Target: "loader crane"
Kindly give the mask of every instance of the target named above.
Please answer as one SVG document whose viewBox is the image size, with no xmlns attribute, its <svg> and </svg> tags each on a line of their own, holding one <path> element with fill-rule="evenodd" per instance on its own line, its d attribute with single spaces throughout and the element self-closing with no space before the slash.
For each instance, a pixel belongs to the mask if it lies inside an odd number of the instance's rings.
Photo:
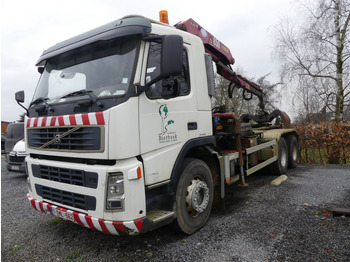
<svg viewBox="0 0 350 262">
<path fill-rule="evenodd" d="M 235 59 L 233 58 L 229 49 L 214 36 L 208 32 L 196 22 L 192 19 L 188 19 L 188 20 L 175 24 L 175 28 L 188 32 L 197 36 L 202 40 L 205 48 L 205 52 L 211 55 L 213 61 L 216 65 L 217 73 L 229 81 L 230 81 L 228 88 L 228 96 L 232 99 L 232 92 L 234 88 L 243 88 L 243 98 L 246 100 L 250 100 L 254 94 L 259 100 L 259 108 L 258 115 L 244 115 L 240 118 L 242 122 L 248 122 L 253 119 L 257 123 L 257 127 L 266 126 L 278 116 L 282 118 L 283 126 L 286 128 L 290 128 L 290 119 L 286 113 L 280 110 L 276 110 L 269 114 L 265 112 L 264 95 L 263 90 L 256 84 L 237 74 L 233 71 L 231 65 L 235 64 Z M 248 98 L 246 93 L 251 94 Z"/>
</svg>

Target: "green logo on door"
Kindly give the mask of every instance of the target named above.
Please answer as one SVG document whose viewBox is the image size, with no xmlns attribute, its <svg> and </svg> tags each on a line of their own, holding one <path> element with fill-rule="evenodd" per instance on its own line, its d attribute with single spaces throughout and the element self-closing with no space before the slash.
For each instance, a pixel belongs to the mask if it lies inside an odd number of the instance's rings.
<svg viewBox="0 0 350 262">
<path fill-rule="evenodd" d="M 161 132 L 159 135 L 159 143 L 164 143 L 177 141 L 177 137 L 176 132 L 171 132 L 168 130 L 168 126 L 174 124 L 174 120 L 168 118 L 169 116 L 169 112 L 168 108 L 166 104 L 164 104 L 159 107 L 159 114 L 161 118 Z"/>
</svg>

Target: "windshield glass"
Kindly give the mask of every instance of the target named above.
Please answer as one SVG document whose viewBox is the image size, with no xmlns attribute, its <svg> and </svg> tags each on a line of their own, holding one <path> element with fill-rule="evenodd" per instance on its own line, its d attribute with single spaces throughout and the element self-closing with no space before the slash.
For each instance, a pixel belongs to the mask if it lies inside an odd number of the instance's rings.
<svg viewBox="0 0 350 262">
<path fill-rule="evenodd" d="M 140 40 L 137 36 L 131 36 L 129 37 L 119 38 L 106 41 L 100 41 L 56 56 L 48 60 L 45 66 L 45 69 L 40 79 L 32 101 L 35 101 L 39 98 L 38 102 L 43 103 L 43 97 L 48 104 L 59 103 L 78 99 L 82 96 L 65 96 L 73 92 L 82 90 L 91 91 L 98 98 L 114 96 L 124 96 L 128 90 L 132 81 L 136 55 Z"/>
</svg>

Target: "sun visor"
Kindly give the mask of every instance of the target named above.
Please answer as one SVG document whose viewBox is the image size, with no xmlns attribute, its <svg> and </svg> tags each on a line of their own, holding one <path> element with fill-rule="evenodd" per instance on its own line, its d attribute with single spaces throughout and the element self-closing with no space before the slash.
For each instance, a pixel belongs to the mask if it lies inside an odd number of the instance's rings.
<svg viewBox="0 0 350 262">
<path fill-rule="evenodd" d="M 45 50 L 37 62 L 35 66 L 43 66 L 46 60 L 50 58 L 55 56 L 80 47 L 94 42 L 113 39 L 114 38 L 121 37 L 129 35 L 140 35 L 145 36 L 151 32 L 151 21 L 145 18 L 136 16 L 138 17 L 128 17 L 117 20 L 92 30 L 69 39 L 59 43 Z"/>
</svg>

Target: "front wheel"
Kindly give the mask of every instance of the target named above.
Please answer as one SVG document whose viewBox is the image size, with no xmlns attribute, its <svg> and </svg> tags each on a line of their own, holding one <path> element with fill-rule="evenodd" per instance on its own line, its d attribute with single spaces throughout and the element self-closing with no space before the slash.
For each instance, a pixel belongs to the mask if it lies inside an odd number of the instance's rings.
<svg viewBox="0 0 350 262">
<path fill-rule="evenodd" d="M 185 159 L 182 168 L 182 173 L 177 187 L 176 196 L 176 212 L 175 227 L 181 232 L 187 234 L 191 234 L 203 227 L 207 221 L 211 210 L 213 199 L 213 181 L 209 167 L 203 161 L 196 159 Z"/>
</svg>

